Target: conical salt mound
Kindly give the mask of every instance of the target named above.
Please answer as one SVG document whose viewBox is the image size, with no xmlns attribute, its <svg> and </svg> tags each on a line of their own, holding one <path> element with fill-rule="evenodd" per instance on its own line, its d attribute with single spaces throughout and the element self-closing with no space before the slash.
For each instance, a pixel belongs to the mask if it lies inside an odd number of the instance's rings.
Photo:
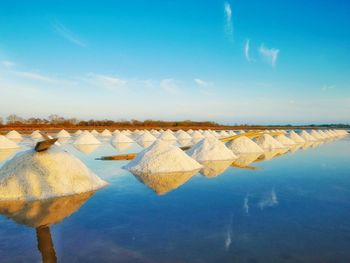
<svg viewBox="0 0 350 263">
<path fill-rule="evenodd" d="M 56 137 L 59 138 L 67 138 L 71 137 L 69 133 L 65 130 L 61 130 L 61 131 L 57 133 Z"/>
<path fill-rule="evenodd" d="M 229 131 L 228 132 L 229 136 L 234 136 L 238 134 L 231 130 Z"/>
<path fill-rule="evenodd" d="M 0 149 L 7 149 L 18 148 L 19 146 L 17 144 L 6 137 L 2 135 L 0 135 Z"/>
<path fill-rule="evenodd" d="M 159 136 L 159 139 L 163 140 L 168 141 L 176 140 L 176 137 L 174 136 L 172 131 L 168 130 L 164 132 Z"/>
<path fill-rule="evenodd" d="M 210 138 L 215 137 L 210 131 L 207 130 L 203 132 L 202 135 L 206 138 Z"/>
<path fill-rule="evenodd" d="M 83 133 L 81 130 L 77 130 L 74 134 L 75 135 L 79 135 Z"/>
<path fill-rule="evenodd" d="M 195 139 L 201 139 L 205 137 L 198 131 L 194 131 L 191 135 L 192 138 Z"/>
<path fill-rule="evenodd" d="M 262 148 L 252 140 L 245 136 L 241 136 L 227 143 L 227 147 L 234 153 L 240 155 L 240 154 L 257 153 L 262 153 L 264 152 Z"/>
<path fill-rule="evenodd" d="M 219 135 L 220 133 L 220 137 L 225 138 L 225 137 L 229 137 L 230 136 L 226 131 L 222 130 L 223 131 L 220 131 Z"/>
<path fill-rule="evenodd" d="M 307 132 L 304 130 L 300 133 L 300 136 L 307 142 L 314 142 L 318 140 L 312 136 Z"/>
<path fill-rule="evenodd" d="M 0 200 L 39 200 L 82 193 L 96 190 L 108 184 L 101 179 L 86 167 L 84 163 L 71 154 L 53 146 L 45 152 L 37 152 L 33 150 L 29 150 L 19 153 L 13 158 L 5 163 L 0 170 Z"/>
<path fill-rule="evenodd" d="M 156 130 L 154 130 L 150 133 L 157 138 L 162 134 Z"/>
<path fill-rule="evenodd" d="M 137 141 L 140 142 L 152 142 L 156 140 L 156 136 L 155 138 L 149 131 L 145 131 L 144 133 L 139 136 L 138 135 Z"/>
<path fill-rule="evenodd" d="M 43 138 L 43 137 L 40 132 L 41 131 L 37 130 L 33 132 L 32 131 L 31 135 L 30 135 L 33 140 L 42 140 Z"/>
<path fill-rule="evenodd" d="M 214 137 L 210 138 L 206 138 L 197 143 L 186 152 L 189 156 L 198 161 L 211 161 L 228 160 L 232 160 L 237 158 L 237 156 L 230 150 L 224 144 Z"/>
<path fill-rule="evenodd" d="M 14 130 L 10 131 L 10 132 L 6 134 L 6 137 L 9 139 L 17 140 L 21 140 L 22 138 L 21 134 Z"/>
<path fill-rule="evenodd" d="M 287 146 L 291 146 L 297 144 L 294 141 L 287 137 L 283 134 L 277 136 L 274 138 L 282 144 L 282 145 Z"/>
<path fill-rule="evenodd" d="M 322 137 L 323 139 L 327 139 L 331 137 L 323 131 L 322 130 L 318 130 L 318 132 Z"/>
<path fill-rule="evenodd" d="M 190 129 L 186 132 L 190 135 L 194 132 L 192 129 Z"/>
<path fill-rule="evenodd" d="M 189 134 L 182 130 L 178 130 L 180 131 L 176 132 L 176 136 L 178 140 L 189 140 L 193 138 L 189 135 Z"/>
<path fill-rule="evenodd" d="M 317 131 L 313 130 L 310 132 L 310 134 L 311 136 L 318 140 L 323 140 L 323 138 Z"/>
<path fill-rule="evenodd" d="M 139 153 L 136 158 L 131 161 L 126 165 L 122 168 L 126 169 L 135 174 L 156 173 L 161 173 L 182 172 L 198 170 L 202 167 L 199 163 L 190 157 L 178 147 L 167 142 L 162 140 L 158 140 L 149 147 Z"/>
<path fill-rule="evenodd" d="M 88 132 L 83 132 L 82 134 L 78 136 L 76 140 L 75 140 L 73 144 L 77 145 L 82 144 L 100 144 L 101 142 L 94 137 L 95 136 Z"/>
<path fill-rule="evenodd" d="M 134 141 L 129 137 L 128 136 L 121 133 L 117 134 L 115 134 L 112 139 L 112 142 L 115 143 L 133 143 Z"/>
<path fill-rule="evenodd" d="M 108 130 L 107 129 L 103 130 L 103 131 L 100 135 L 104 137 L 111 137 L 112 135 L 112 133 Z"/>
<path fill-rule="evenodd" d="M 294 142 L 299 144 L 304 143 L 305 143 L 305 139 L 300 136 L 295 132 L 293 130 L 288 133 L 290 134 L 287 134 L 287 137 L 294 141 Z"/>
<path fill-rule="evenodd" d="M 98 136 L 99 134 L 99 132 L 95 130 L 92 130 L 90 133 L 95 136 Z"/>
<path fill-rule="evenodd" d="M 263 135 L 258 137 L 256 140 L 257 144 L 263 149 L 265 150 L 278 149 L 285 148 L 285 146 L 283 145 L 278 141 L 274 139 L 271 135 L 267 134 L 263 134 Z"/>
</svg>

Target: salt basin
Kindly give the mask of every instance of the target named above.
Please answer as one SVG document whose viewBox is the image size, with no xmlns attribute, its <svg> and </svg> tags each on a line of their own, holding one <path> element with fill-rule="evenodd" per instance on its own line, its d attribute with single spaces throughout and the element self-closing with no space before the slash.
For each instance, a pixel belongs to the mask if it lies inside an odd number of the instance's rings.
<svg viewBox="0 0 350 263">
<path fill-rule="evenodd" d="M 210 137 L 212 138 L 207 138 L 203 139 L 188 150 L 186 152 L 189 156 L 198 161 L 210 161 L 229 160 L 233 160 L 237 158 L 237 156 L 230 150 L 225 146 L 225 144 L 220 141 L 216 138 L 214 137 Z"/>
<path fill-rule="evenodd" d="M 155 142 L 149 147 L 139 153 L 136 158 L 131 161 L 126 165 L 122 168 L 126 169 L 135 174 L 156 173 L 161 173 L 182 172 L 198 170 L 202 167 L 199 163 L 187 155 L 186 153 L 176 146 L 168 142 L 159 139 Z"/>
<path fill-rule="evenodd" d="M 56 138 L 67 138 L 71 137 L 69 133 L 65 130 L 61 130 L 61 131 L 57 133 Z"/>
<path fill-rule="evenodd" d="M 282 144 L 282 145 L 287 146 L 291 146 L 296 144 L 296 142 L 295 142 L 289 138 L 287 137 L 283 134 L 277 136 L 274 138 Z"/>
<path fill-rule="evenodd" d="M 267 150 L 276 149 L 285 148 L 285 146 L 271 136 L 272 135 L 267 134 L 263 134 L 263 135 L 256 138 L 256 142 L 261 148 L 265 150 L 266 148 Z"/>
<path fill-rule="evenodd" d="M 0 149 L 9 149 L 18 148 L 19 146 L 17 144 L 6 137 L 2 135 L 0 135 Z"/>
<path fill-rule="evenodd" d="M 17 140 L 21 140 L 22 138 L 21 134 L 14 130 L 10 131 L 10 132 L 6 134 L 6 137 L 9 139 Z"/>
<path fill-rule="evenodd" d="M 228 142 L 226 145 L 234 154 L 241 154 L 246 153 L 244 154 L 253 153 L 258 153 L 260 154 L 264 152 L 264 150 L 257 144 L 246 136 L 242 136 Z"/>
<path fill-rule="evenodd" d="M 73 144 L 77 145 L 82 144 L 101 144 L 101 142 L 97 139 L 96 139 L 94 135 L 93 135 L 87 131 L 85 131 L 80 135 L 76 139 Z"/>
<path fill-rule="evenodd" d="M 305 139 L 300 136 L 294 131 L 293 130 L 291 131 L 287 134 L 287 137 L 294 141 L 295 143 L 300 144 L 305 143 Z"/>
<path fill-rule="evenodd" d="M 112 143 L 132 143 L 135 141 L 129 137 L 128 136 L 123 134 L 124 133 L 118 133 L 114 135 L 112 139 Z"/>
<path fill-rule="evenodd" d="M 29 150 L 21 152 L 5 163 L 0 170 L 0 200 L 23 200 L 27 201 L 34 200 L 40 200 L 62 196 L 66 196 L 86 192 L 93 191 L 107 185 L 105 181 L 101 179 L 86 167 L 85 164 L 73 155 L 60 149 L 59 147 L 53 146 L 45 152 L 37 152 L 33 150 Z"/>
</svg>

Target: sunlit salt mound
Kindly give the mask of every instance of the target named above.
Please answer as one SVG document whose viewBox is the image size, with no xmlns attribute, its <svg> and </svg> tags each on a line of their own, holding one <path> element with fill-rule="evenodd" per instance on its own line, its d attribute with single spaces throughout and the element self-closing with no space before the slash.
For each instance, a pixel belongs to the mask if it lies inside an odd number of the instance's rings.
<svg viewBox="0 0 350 263">
<path fill-rule="evenodd" d="M 229 131 L 228 132 L 229 136 L 234 136 L 238 134 L 231 130 Z"/>
<path fill-rule="evenodd" d="M 191 135 L 192 138 L 195 139 L 201 139 L 205 137 L 198 131 L 194 131 Z"/>
<path fill-rule="evenodd" d="M 278 149 L 285 148 L 285 146 L 271 136 L 272 135 L 266 134 L 264 134 L 260 136 L 256 139 L 256 142 L 261 148 L 265 150 Z"/>
<path fill-rule="evenodd" d="M 112 133 L 108 130 L 106 129 L 102 131 L 100 135 L 104 137 L 111 137 L 112 135 Z"/>
<path fill-rule="evenodd" d="M 90 133 L 95 136 L 98 136 L 99 134 L 99 132 L 95 130 L 92 130 Z"/>
<path fill-rule="evenodd" d="M 304 130 L 300 133 L 300 136 L 307 142 L 314 142 L 318 140 L 312 136 L 307 132 Z"/>
<path fill-rule="evenodd" d="M 202 161 L 209 161 L 228 160 L 232 160 L 237 158 L 237 156 L 230 150 L 225 146 L 226 145 L 214 137 L 210 137 L 212 138 L 207 138 L 203 139 L 188 150 L 186 153 L 194 159 L 201 162 Z"/>
<path fill-rule="evenodd" d="M 61 130 L 61 131 L 57 133 L 56 137 L 59 138 L 67 138 L 71 137 L 69 133 L 65 130 Z"/>
<path fill-rule="evenodd" d="M 180 130 L 176 132 L 176 136 L 178 140 L 191 140 L 192 138 L 188 133 L 182 130 Z"/>
<path fill-rule="evenodd" d="M 159 139 L 167 141 L 173 141 L 177 139 L 173 134 L 173 132 L 169 130 L 166 130 L 166 131 L 162 133 L 159 137 Z"/>
<path fill-rule="evenodd" d="M 296 142 L 295 142 L 289 138 L 287 137 L 283 134 L 277 136 L 274 138 L 282 144 L 282 145 L 287 146 L 291 146 L 296 144 Z"/>
<path fill-rule="evenodd" d="M 6 137 L 2 135 L 0 135 L 0 149 L 7 149 L 18 148 L 19 146 L 13 141 L 12 141 Z"/>
<path fill-rule="evenodd" d="M 21 134 L 14 130 L 10 131 L 10 132 L 6 134 L 6 137 L 9 139 L 17 140 L 21 140 L 22 138 Z"/>
<path fill-rule="evenodd" d="M 18 153 L 15 157 L 5 163 L 0 170 L 0 200 L 39 200 L 61 196 L 66 196 L 96 190 L 108 184 L 88 169 L 83 162 L 71 154 L 62 150 L 59 147 L 53 146 L 45 152 L 37 152 L 33 150 L 29 150 Z"/>
<path fill-rule="evenodd" d="M 223 130 L 219 132 L 221 138 L 229 137 L 230 135 L 225 131 Z"/>
<path fill-rule="evenodd" d="M 187 132 L 190 136 L 194 131 L 192 129 L 188 129 L 190 130 L 187 130 Z"/>
<path fill-rule="evenodd" d="M 135 141 L 129 137 L 128 136 L 123 134 L 124 133 L 117 133 L 119 134 L 114 134 L 114 135 L 112 139 L 112 143 L 132 143 Z"/>
<path fill-rule="evenodd" d="M 78 210 L 96 191 L 92 191 L 74 195 L 35 201 L 0 201 L 0 214 L 5 216 L 11 219 L 20 224 L 35 228 L 43 226 L 47 226 L 58 223 Z"/>
<path fill-rule="evenodd" d="M 157 138 L 162 134 L 156 130 L 153 130 L 152 129 L 151 134 Z"/>
<path fill-rule="evenodd" d="M 211 131 L 205 130 L 207 131 L 205 131 L 201 134 L 206 138 L 210 138 L 215 137 Z"/>
<path fill-rule="evenodd" d="M 95 136 L 88 132 L 85 132 L 85 130 L 82 134 L 77 137 L 73 144 L 77 145 L 84 144 L 100 144 L 101 142 L 95 138 Z"/>
<path fill-rule="evenodd" d="M 135 174 L 154 173 L 160 173 L 181 172 L 198 170 L 202 167 L 199 163 L 187 155 L 186 153 L 176 146 L 172 144 L 162 140 L 158 140 L 149 147 L 139 153 L 136 158 L 131 161 L 126 165 L 123 168 L 128 170 Z"/>
<path fill-rule="evenodd" d="M 137 137 L 137 141 L 140 142 L 152 142 L 156 140 L 156 137 L 152 135 L 149 131 L 146 131 L 144 132 L 140 135 Z"/>
<path fill-rule="evenodd" d="M 310 133 L 310 135 L 316 139 L 317 140 L 322 140 L 325 139 L 321 136 L 323 135 L 320 135 L 317 131 L 313 130 L 311 130 Z"/>
<path fill-rule="evenodd" d="M 37 131 L 33 131 L 30 136 L 33 140 L 42 140 L 43 138 L 43 137 L 40 132 L 39 130 L 35 130 Z"/>
<path fill-rule="evenodd" d="M 335 133 L 331 130 L 327 130 L 323 132 L 327 135 L 329 136 L 327 137 L 333 138 L 337 137 L 337 134 Z"/>
<path fill-rule="evenodd" d="M 305 143 L 305 139 L 300 136 L 295 132 L 294 131 L 290 131 L 287 135 L 287 137 L 294 141 L 295 143 L 300 144 Z"/>
<path fill-rule="evenodd" d="M 225 145 L 235 154 L 239 154 L 258 153 L 263 153 L 264 151 L 260 146 L 246 136 L 241 136 L 229 142 Z"/>
<path fill-rule="evenodd" d="M 223 173 L 228 168 L 229 168 L 232 163 L 232 160 L 218 160 L 214 161 L 204 161 L 200 163 L 204 166 L 203 167 L 200 171 L 200 173 L 207 177 L 215 177 Z"/>
<path fill-rule="evenodd" d="M 81 130 L 77 130 L 74 134 L 75 135 L 79 135 L 83 133 Z"/>
</svg>

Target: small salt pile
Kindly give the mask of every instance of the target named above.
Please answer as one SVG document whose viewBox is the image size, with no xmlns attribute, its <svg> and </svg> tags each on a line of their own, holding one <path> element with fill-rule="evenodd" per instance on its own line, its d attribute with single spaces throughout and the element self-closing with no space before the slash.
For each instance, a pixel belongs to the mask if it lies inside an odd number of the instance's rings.
<svg viewBox="0 0 350 263">
<path fill-rule="evenodd" d="M 156 136 L 155 138 L 149 131 L 145 131 L 144 133 L 139 136 L 138 135 L 137 141 L 140 142 L 152 142 L 156 140 Z"/>
<path fill-rule="evenodd" d="M 152 130 L 151 133 L 154 137 L 158 138 L 161 134 L 161 133 L 156 130 Z"/>
<path fill-rule="evenodd" d="M 182 130 L 180 130 L 176 132 L 176 136 L 178 140 L 190 140 L 191 138 L 191 136 L 189 134 Z"/>
<path fill-rule="evenodd" d="M 325 132 L 329 137 L 333 138 L 337 137 L 337 134 L 335 133 L 331 130 L 326 130 Z"/>
<path fill-rule="evenodd" d="M 80 130 L 78 130 L 73 134 L 77 136 L 78 135 L 82 134 L 83 132 Z"/>
<path fill-rule="evenodd" d="M 77 145 L 86 144 L 101 144 L 101 142 L 100 141 L 96 139 L 94 135 L 86 131 L 77 137 L 73 144 Z"/>
<path fill-rule="evenodd" d="M 6 134 L 6 137 L 9 139 L 17 140 L 21 140 L 22 138 L 21 134 L 14 130 L 10 131 L 10 132 Z"/>
<path fill-rule="evenodd" d="M 318 140 L 312 136 L 307 132 L 304 130 L 300 133 L 300 136 L 307 142 L 314 142 Z"/>
<path fill-rule="evenodd" d="M 131 161 L 126 165 L 123 168 L 128 170 L 133 173 L 137 174 L 154 173 L 161 173 L 182 172 L 198 170 L 203 167 L 199 163 L 187 155 L 186 153 L 176 146 L 165 141 L 161 140 L 158 140 L 149 147 L 139 153 L 134 160 Z"/>
<path fill-rule="evenodd" d="M 259 154 L 264 152 L 262 148 L 252 140 L 245 136 L 241 136 L 227 143 L 227 147 L 235 154 L 240 154 L 259 153 Z"/>
<path fill-rule="evenodd" d="M 317 131 L 313 130 L 311 130 L 310 135 L 316 139 L 319 140 L 323 140 L 323 138 Z"/>
<path fill-rule="evenodd" d="M 18 148 L 17 142 L 16 144 L 14 141 L 12 141 L 6 137 L 2 135 L 0 135 L 0 149 L 9 149 Z"/>
<path fill-rule="evenodd" d="M 29 150 L 18 153 L 15 157 L 5 163 L 0 170 L 0 199 L 5 200 L 23 200 L 27 201 L 34 200 L 39 200 L 61 196 L 71 195 L 96 190 L 108 184 L 101 179 L 86 167 L 84 163 L 71 154 L 62 150 L 58 147 L 53 146 L 45 152 L 37 152 L 33 150 Z"/>
<path fill-rule="evenodd" d="M 114 134 L 114 135 L 112 139 L 112 143 L 132 143 L 135 141 L 129 137 L 128 136 L 123 134 L 124 133 L 117 133 L 119 134 Z"/>
<path fill-rule="evenodd" d="M 331 136 L 323 131 L 322 130 L 318 130 L 318 132 L 323 138 L 324 139 L 329 139 Z"/>
<path fill-rule="evenodd" d="M 271 136 L 272 135 L 267 134 L 263 134 L 263 135 L 258 137 L 256 140 L 257 144 L 263 149 L 265 150 L 266 148 L 267 150 L 276 149 L 285 148 L 285 146 Z"/>
<path fill-rule="evenodd" d="M 225 137 L 229 137 L 230 136 L 226 131 L 222 130 L 223 131 L 220 131 L 219 135 L 220 133 L 220 137 L 225 138 Z"/>
<path fill-rule="evenodd" d="M 192 135 L 193 132 L 195 132 L 191 129 L 190 129 L 186 132 L 190 135 Z"/>
<path fill-rule="evenodd" d="M 57 133 L 56 138 L 67 138 L 71 137 L 69 133 L 65 130 L 64 129 L 62 130 L 61 131 Z"/>
<path fill-rule="evenodd" d="M 279 135 L 274 138 L 281 143 L 283 145 L 287 146 L 291 146 L 297 144 L 294 141 L 287 137 L 283 134 Z"/>
<path fill-rule="evenodd" d="M 92 130 L 90 133 L 95 136 L 98 136 L 99 134 L 99 132 L 95 130 Z"/>
<path fill-rule="evenodd" d="M 112 133 L 107 129 L 106 129 L 102 131 L 100 135 L 103 137 L 111 137 L 112 135 Z"/>
<path fill-rule="evenodd" d="M 203 132 L 202 134 L 205 138 L 209 138 L 216 137 L 211 133 L 213 132 L 211 132 L 207 130 Z"/>
<path fill-rule="evenodd" d="M 39 130 L 37 130 L 33 132 L 32 131 L 31 135 L 30 135 L 33 140 L 42 140 L 43 138 L 43 136 L 41 135 Z"/>
<path fill-rule="evenodd" d="M 246 132 L 244 130 L 240 130 L 239 129 L 238 134 L 242 134 Z"/>
<path fill-rule="evenodd" d="M 226 145 L 214 137 L 210 137 L 212 138 L 206 138 L 202 140 L 189 149 L 186 153 L 194 159 L 198 161 L 211 161 L 228 160 L 232 160 L 237 158 L 237 156 L 230 150 L 225 146 Z"/>
<path fill-rule="evenodd" d="M 296 143 L 301 144 L 301 143 L 305 143 L 305 139 L 298 135 L 295 131 L 291 130 L 289 133 L 288 135 L 287 133 L 287 137 L 292 140 Z"/>
<path fill-rule="evenodd" d="M 166 131 L 162 133 L 159 137 L 159 139 L 167 141 L 175 141 L 177 138 L 174 136 L 172 131 L 168 130 L 166 130 Z"/>
<path fill-rule="evenodd" d="M 205 137 L 198 131 L 194 131 L 191 135 L 192 139 L 201 139 Z"/>
<path fill-rule="evenodd" d="M 233 131 L 231 130 L 228 132 L 229 136 L 234 136 L 238 134 Z"/>
</svg>

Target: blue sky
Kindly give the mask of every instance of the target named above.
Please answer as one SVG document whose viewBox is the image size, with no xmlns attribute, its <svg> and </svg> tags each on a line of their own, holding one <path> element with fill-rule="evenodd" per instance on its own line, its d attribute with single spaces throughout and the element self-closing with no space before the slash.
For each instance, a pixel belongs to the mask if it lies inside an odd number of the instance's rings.
<svg viewBox="0 0 350 263">
<path fill-rule="evenodd" d="M 0 11 L 0 113 L 3 117 L 13 112 L 24 117 L 36 116 L 43 117 L 53 113 L 68 117 L 125 119 L 212 120 L 224 123 L 253 123 L 262 124 L 350 122 L 350 28 L 350 1 L 266 1 L 240 0 L 224 1 L 176 0 L 97 1 L 28 1 L 2 0 Z"/>
</svg>

